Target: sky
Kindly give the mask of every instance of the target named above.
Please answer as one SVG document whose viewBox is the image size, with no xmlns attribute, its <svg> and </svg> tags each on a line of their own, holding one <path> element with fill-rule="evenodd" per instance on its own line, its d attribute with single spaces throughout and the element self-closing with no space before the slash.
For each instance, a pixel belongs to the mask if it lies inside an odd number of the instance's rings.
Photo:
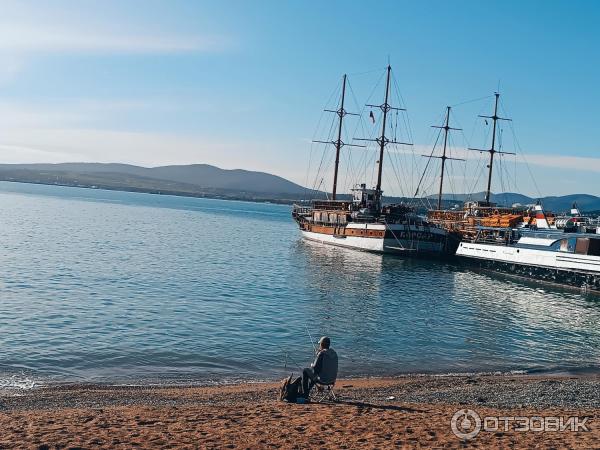
<svg viewBox="0 0 600 450">
<path fill-rule="evenodd" d="M 329 187 L 333 149 L 311 144 L 312 139 L 330 139 L 328 125 L 335 118 L 321 112 L 324 107 L 336 108 L 341 77 L 346 72 L 351 86 L 347 109 L 364 113 L 362 118 L 348 116 L 344 133 L 347 144 L 362 133 L 374 138 L 381 118 L 380 110 L 364 107 L 364 102 L 382 103 L 383 94 L 382 75 L 388 62 L 392 65 L 398 101 L 407 109 L 401 121 L 402 135 L 414 145 L 397 147 L 394 168 L 385 165 L 384 188 L 390 195 L 413 192 L 424 168 L 436 137 L 430 126 L 441 122 L 446 105 L 453 106 L 451 118 L 464 131 L 453 133 L 451 154 L 468 160 L 450 165 L 447 191 L 479 191 L 484 189 L 485 155 L 464 148 L 489 146 L 489 126 L 477 114 L 490 114 L 495 90 L 501 91 L 501 112 L 513 120 L 503 124 L 503 149 L 519 153 L 500 157 L 492 191 L 511 190 L 534 196 L 585 193 L 600 195 L 600 145 L 596 135 L 600 100 L 600 27 L 600 3 L 592 1 L 417 1 L 175 1 L 20 1 L 0 0 L 0 163 L 59 162 L 119 162 L 148 166 L 201 163 L 275 173 L 300 184 Z M 376 151 L 345 147 L 340 171 L 358 173 L 352 164 L 375 163 Z M 420 192 L 435 193 L 437 162 L 432 162 Z M 344 176 L 341 189 L 346 189 L 359 180 Z M 373 184 L 373 171 L 363 170 L 364 181 Z M 373 110 L 378 121 L 371 125 L 367 114 Z"/>
</svg>

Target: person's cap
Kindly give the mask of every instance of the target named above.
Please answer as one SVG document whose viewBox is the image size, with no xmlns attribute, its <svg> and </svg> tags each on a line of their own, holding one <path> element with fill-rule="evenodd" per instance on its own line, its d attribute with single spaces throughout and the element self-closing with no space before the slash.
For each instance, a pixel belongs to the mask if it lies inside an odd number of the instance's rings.
<svg viewBox="0 0 600 450">
<path fill-rule="evenodd" d="M 318 342 L 319 344 L 323 344 L 329 346 L 330 344 L 330 338 L 326 336 L 324 336 L 320 338 Z"/>
</svg>

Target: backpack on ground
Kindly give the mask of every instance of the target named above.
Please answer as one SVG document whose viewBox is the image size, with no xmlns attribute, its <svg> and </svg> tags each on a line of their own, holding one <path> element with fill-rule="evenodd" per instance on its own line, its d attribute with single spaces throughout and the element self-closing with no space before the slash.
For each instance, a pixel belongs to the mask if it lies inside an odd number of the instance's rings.
<svg viewBox="0 0 600 450">
<path fill-rule="evenodd" d="M 302 378 L 300 376 L 293 380 L 293 372 L 289 377 L 283 380 L 280 390 L 280 400 L 289 402 L 290 403 L 296 403 L 297 399 L 300 395 Z"/>
</svg>

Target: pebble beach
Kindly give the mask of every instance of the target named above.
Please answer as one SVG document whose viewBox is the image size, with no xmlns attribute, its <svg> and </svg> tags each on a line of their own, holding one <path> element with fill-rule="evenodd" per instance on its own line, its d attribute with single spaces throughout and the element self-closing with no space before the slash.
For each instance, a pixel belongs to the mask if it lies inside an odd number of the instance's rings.
<svg viewBox="0 0 600 450">
<path fill-rule="evenodd" d="M 369 448 L 600 448 L 600 376 L 544 376 L 508 375 L 437 376 L 422 375 L 393 378 L 361 378 L 337 380 L 338 402 L 328 403 L 290 404 L 278 400 L 278 382 L 248 383 L 218 386 L 154 386 L 64 385 L 40 387 L 25 391 L 5 390 L 0 395 L 0 448 L 63 449 L 124 448 L 236 448 L 243 449 L 266 448 Z M 461 439 L 452 432 L 451 423 L 453 415 L 460 409 L 470 409 L 482 416 L 527 416 L 586 417 L 589 431 L 535 432 L 516 431 L 513 423 L 509 430 L 482 431 L 473 439 Z"/>
</svg>

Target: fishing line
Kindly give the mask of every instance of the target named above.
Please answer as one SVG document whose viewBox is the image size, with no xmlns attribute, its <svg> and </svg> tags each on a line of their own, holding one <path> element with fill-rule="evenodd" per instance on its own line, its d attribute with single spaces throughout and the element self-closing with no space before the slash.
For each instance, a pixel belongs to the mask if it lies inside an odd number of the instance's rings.
<svg viewBox="0 0 600 450">
<path fill-rule="evenodd" d="M 316 354 L 317 352 L 316 345 L 315 347 L 314 341 L 311 334 L 307 324 L 305 321 L 305 327 L 309 337 L 311 345 L 312 345 L 314 353 Z"/>
<path fill-rule="evenodd" d="M 285 358 L 284 364 L 284 368 L 288 369 L 287 368 L 287 363 L 288 359 L 297 367 L 298 367 L 301 372 L 303 371 L 303 368 L 290 356 L 289 356 L 288 352 L 284 350 L 281 346 L 277 345 L 283 354 Z"/>
</svg>

